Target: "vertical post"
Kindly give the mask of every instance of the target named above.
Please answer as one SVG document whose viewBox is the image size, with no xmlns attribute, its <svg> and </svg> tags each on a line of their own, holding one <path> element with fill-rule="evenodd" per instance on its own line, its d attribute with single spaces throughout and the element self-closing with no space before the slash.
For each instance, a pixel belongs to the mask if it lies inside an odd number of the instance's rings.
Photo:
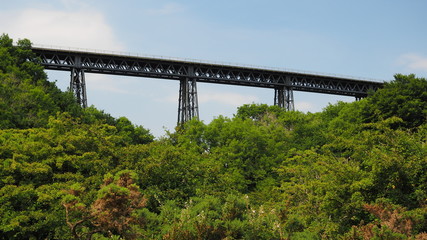
<svg viewBox="0 0 427 240">
<path fill-rule="evenodd" d="M 291 82 L 289 77 L 287 77 L 286 80 L 286 85 L 284 86 L 280 86 L 275 88 L 275 94 L 274 105 L 276 105 L 287 110 L 288 111 L 293 111 L 295 110 L 294 105 L 294 100 L 292 87 Z"/>
<path fill-rule="evenodd" d="M 293 111 L 295 110 L 294 105 L 294 100 L 292 87 L 285 87 L 285 92 L 284 90 L 285 96 L 285 100 L 286 106 L 285 106 L 288 111 Z"/>
<path fill-rule="evenodd" d="M 178 125 L 179 125 L 188 121 L 195 117 L 199 117 L 198 104 L 196 78 L 186 77 L 180 80 L 179 100 L 178 113 Z M 188 70 L 188 75 L 190 76 L 194 75 L 194 70 L 191 65 Z"/>
<path fill-rule="evenodd" d="M 274 105 L 279 106 L 281 108 L 285 108 L 285 102 L 284 91 L 284 87 L 276 87 L 275 90 L 275 92 Z"/>
<path fill-rule="evenodd" d="M 86 93 L 85 78 L 84 71 L 81 66 L 81 60 L 80 56 L 76 56 L 75 59 L 75 67 L 71 69 L 70 90 L 75 95 L 77 102 L 84 108 L 88 107 L 87 106 L 87 98 Z"/>
</svg>

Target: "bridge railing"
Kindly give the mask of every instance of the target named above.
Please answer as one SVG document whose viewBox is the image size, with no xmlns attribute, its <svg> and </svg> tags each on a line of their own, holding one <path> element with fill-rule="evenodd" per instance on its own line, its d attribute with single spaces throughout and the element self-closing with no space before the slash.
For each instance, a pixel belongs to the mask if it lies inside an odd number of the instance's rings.
<svg viewBox="0 0 427 240">
<path fill-rule="evenodd" d="M 371 78 L 350 76 L 351 75 L 334 74 L 311 71 L 286 68 L 278 67 L 273 67 L 257 65 L 236 63 L 232 62 L 205 60 L 190 58 L 168 57 L 170 56 L 156 55 L 135 53 L 123 51 L 116 51 L 85 48 L 68 47 L 53 45 L 31 44 L 35 48 L 39 48 L 57 50 L 72 51 L 85 53 L 89 52 L 92 53 L 114 55 L 121 56 L 142 58 L 157 59 L 176 61 L 207 64 L 224 66 L 239 67 L 252 69 L 267 70 L 295 73 L 313 75 L 325 77 L 330 77 L 343 78 L 347 79 L 365 81 L 384 82 L 384 80 Z"/>
</svg>

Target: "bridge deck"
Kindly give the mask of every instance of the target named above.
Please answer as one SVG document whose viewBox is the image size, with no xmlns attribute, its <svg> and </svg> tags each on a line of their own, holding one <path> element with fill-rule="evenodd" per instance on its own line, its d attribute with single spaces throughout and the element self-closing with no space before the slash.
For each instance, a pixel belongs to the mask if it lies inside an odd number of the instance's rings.
<svg viewBox="0 0 427 240">
<path fill-rule="evenodd" d="M 179 80 L 185 78 L 189 78 L 194 79 L 198 82 L 202 82 L 237 85 L 270 88 L 276 88 L 291 87 L 293 90 L 311 92 L 360 97 L 366 97 L 369 90 L 376 90 L 382 87 L 383 83 L 371 81 L 331 76 L 265 69 L 207 63 L 156 58 L 128 56 L 123 55 L 54 49 L 33 47 L 33 51 L 41 58 L 42 64 L 47 69 L 69 71 L 73 69 L 82 69 L 88 73 L 94 73 L 133 76 Z"/>
</svg>

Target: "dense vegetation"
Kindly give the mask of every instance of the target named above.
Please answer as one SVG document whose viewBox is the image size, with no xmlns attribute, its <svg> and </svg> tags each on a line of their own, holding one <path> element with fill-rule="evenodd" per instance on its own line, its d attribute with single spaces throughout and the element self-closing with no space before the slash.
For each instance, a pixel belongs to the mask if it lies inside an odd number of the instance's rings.
<svg viewBox="0 0 427 240">
<path fill-rule="evenodd" d="M 2 35 L 0 42 L 0 239 L 291 239 L 427 239 L 427 80 L 410 75 L 396 75 L 394 80 L 366 99 L 351 103 L 340 102 L 329 106 L 319 113 L 286 112 L 278 107 L 252 104 L 240 107 L 233 118 L 219 117 L 207 124 L 194 119 L 157 141 L 145 128 L 133 125 L 127 118 L 116 119 L 93 107 L 82 109 L 75 102 L 72 94 L 62 92 L 49 81 L 30 49 L 31 43 L 27 40 L 20 40 L 15 48 L 10 37 Z"/>
</svg>

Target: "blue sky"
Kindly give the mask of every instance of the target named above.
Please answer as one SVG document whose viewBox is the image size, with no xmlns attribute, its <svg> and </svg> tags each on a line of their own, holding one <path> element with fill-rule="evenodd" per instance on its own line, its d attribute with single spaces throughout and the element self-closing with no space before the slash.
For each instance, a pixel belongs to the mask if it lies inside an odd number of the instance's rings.
<svg viewBox="0 0 427 240">
<path fill-rule="evenodd" d="M 0 11 L 0 30 L 14 39 L 29 38 L 33 43 L 42 45 L 92 49 L 205 60 L 217 62 L 244 64 L 359 77 L 381 81 L 391 80 L 396 73 L 414 73 L 420 77 L 427 77 L 427 13 L 427 1 L 421 0 L 369 0 L 350 1 L 342 0 L 302 0 L 296 1 L 280 0 L 218 0 L 214 1 L 194 0 L 171 1 L 153 0 L 128 1 L 96 0 L 16 0 L 3 2 Z M 87 74 L 88 103 L 117 117 L 126 116 L 136 124 L 146 127 L 156 136 L 162 136 L 165 129 L 173 130 L 177 120 L 177 112 L 179 83 L 171 80 L 151 79 Z M 222 85 L 198 84 L 200 115 L 201 119 L 207 123 L 219 115 L 232 117 L 238 106 L 247 103 L 262 103 L 273 104 L 274 90 Z M 317 112 L 329 104 L 339 101 L 353 101 L 353 98 L 337 96 L 294 92 L 296 110 Z M 48 71 L 49 78 L 65 90 L 69 84 L 69 73 Z"/>
</svg>

